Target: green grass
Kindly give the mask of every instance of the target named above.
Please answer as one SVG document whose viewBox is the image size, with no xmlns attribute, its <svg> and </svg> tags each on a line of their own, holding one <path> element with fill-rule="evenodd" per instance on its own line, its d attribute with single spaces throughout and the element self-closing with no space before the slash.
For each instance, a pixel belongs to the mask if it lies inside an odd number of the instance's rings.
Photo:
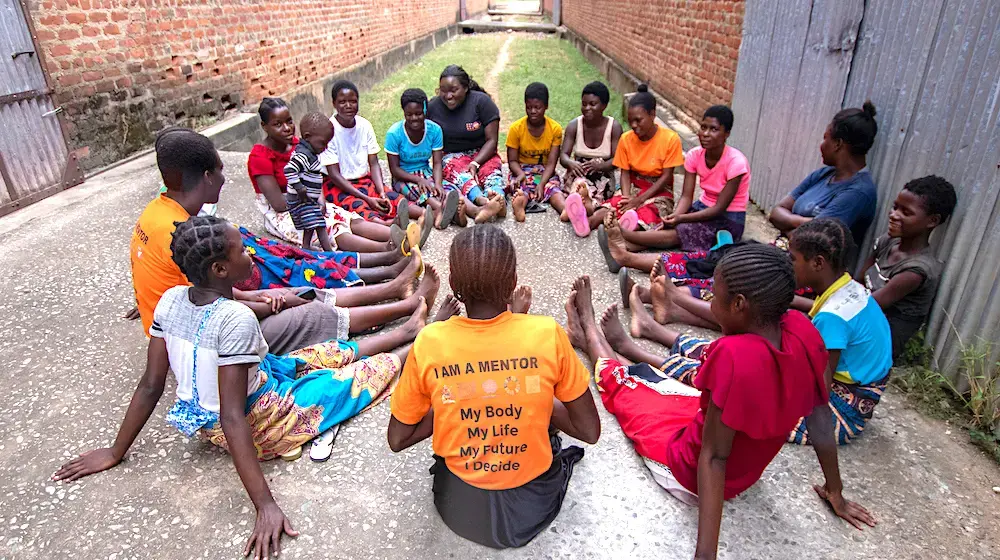
<svg viewBox="0 0 1000 560">
<path fill-rule="evenodd" d="M 539 81 L 547 85 L 550 95 L 548 116 L 565 126 L 574 118 L 580 115 L 580 100 L 583 86 L 594 80 L 607 81 L 569 42 L 554 38 L 535 38 L 531 36 L 517 38 L 510 46 L 510 58 L 498 81 L 500 85 L 499 100 L 502 115 L 500 144 L 502 152 L 506 137 L 506 131 L 511 123 L 524 115 L 524 89 L 530 82 Z M 613 90 L 606 114 L 621 120 L 622 97 L 620 93 Z"/>
<path fill-rule="evenodd" d="M 460 36 L 448 42 L 395 73 L 361 95 L 360 114 L 371 121 L 380 144 L 384 143 L 386 133 L 390 126 L 404 117 L 398 101 L 404 90 L 413 87 L 422 88 L 430 98 L 435 95 L 440 73 L 448 64 L 458 64 L 464 67 L 473 79 L 480 81 L 484 80 L 495 62 L 506 35 L 498 34 L 486 34 L 482 35 Z"/>
</svg>

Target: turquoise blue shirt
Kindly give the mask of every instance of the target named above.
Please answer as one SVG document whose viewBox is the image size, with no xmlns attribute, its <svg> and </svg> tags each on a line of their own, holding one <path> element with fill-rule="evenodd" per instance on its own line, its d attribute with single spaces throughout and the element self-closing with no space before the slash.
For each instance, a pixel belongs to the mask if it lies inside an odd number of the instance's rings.
<svg viewBox="0 0 1000 560">
<path fill-rule="evenodd" d="M 834 378 L 845 383 L 866 385 L 881 380 L 888 374 L 892 364 L 891 334 L 888 322 L 878 303 L 865 287 L 845 274 L 817 299 L 812 312 L 813 322 L 823 338 L 827 350 L 841 352 Z"/>
<path fill-rule="evenodd" d="M 425 130 L 423 139 L 417 145 L 411 141 L 404 128 L 404 121 L 400 121 L 392 125 L 388 131 L 385 142 L 385 149 L 386 153 L 399 156 L 401 169 L 408 173 L 423 171 L 428 173 L 432 171 L 430 162 L 434 151 L 443 150 L 443 135 L 441 127 L 436 123 L 430 120 L 425 120 Z"/>
</svg>

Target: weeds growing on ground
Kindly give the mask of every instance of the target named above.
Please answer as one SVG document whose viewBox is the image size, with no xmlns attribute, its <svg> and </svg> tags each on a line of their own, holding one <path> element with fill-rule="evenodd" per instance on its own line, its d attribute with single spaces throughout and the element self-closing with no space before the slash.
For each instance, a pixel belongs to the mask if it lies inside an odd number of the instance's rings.
<svg viewBox="0 0 1000 560">
<path fill-rule="evenodd" d="M 933 416 L 954 421 L 968 429 L 972 440 L 1000 462 L 1000 362 L 992 360 L 994 343 L 984 340 L 968 345 L 960 341 L 961 349 L 957 382 L 929 367 L 930 353 L 921 338 L 910 342 L 920 347 L 908 345 L 900 362 L 912 364 L 895 369 L 893 380 L 894 385 L 906 392 L 919 407 Z"/>
</svg>

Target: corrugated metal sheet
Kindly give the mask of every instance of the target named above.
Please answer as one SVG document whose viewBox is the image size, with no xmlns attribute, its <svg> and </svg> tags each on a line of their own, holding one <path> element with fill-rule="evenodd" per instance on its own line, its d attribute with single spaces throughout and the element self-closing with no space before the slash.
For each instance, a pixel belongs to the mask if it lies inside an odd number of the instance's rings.
<svg viewBox="0 0 1000 560">
<path fill-rule="evenodd" d="M 56 190 L 70 186 L 78 181 L 70 180 L 79 173 L 67 173 L 68 167 L 75 172 L 75 162 L 71 160 L 63 135 L 60 119 L 52 102 L 45 75 L 42 69 L 41 53 L 36 52 L 37 46 L 33 40 L 23 3 L 18 0 L 0 0 L 0 122 L 4 123 L 0 136 L 0 214 L 10 211 L 18 206 L 32 202 Z"/>
<path fill-rule="evenodd" d="M 746 153 L 751 162 L 754 201 L 767 208 L 777 203 L 807 174 L 819 165 L 818 144 L 827 123 L 816 115 L 833 114 L 840 108 L 864 6 L 863 0 L 760 0 L 747 5 L 732 109 L 739 120 L 729 142 Z M 752 123 L 744 127 L 738 123 Z"/>
<path fill-rule="evenodd" d="M 940 368 L 954 372 L 961 346 L 981 339 L 992 341 L 995 354 L 1000 350 L 1000 289 L 997 284 L 1000 261 L 1000 3 L 995 0 L 869 0 L 862 6 L 863 18 L 858 19 L 858 2 L 758 0 L 747 5 L 733 106 L 738 121 L 730 141 L 749 156 L 754 174 L 751 197 L 768 210 L 811 170 L 819 166 L 818 145 L 829 118 L 842 107 L 857 107 L 870 97 L 877 107 L 880 131 L 868 161 L 880 190 L 878 220 L 869 233 L 867 248 L 875 235 L 886 230 L 887 214 L 895 195 L 909 179 L 931 174 L 942 175 L 955 185 L 960 197 L 956 215 L 932 241 L 946 268 L 927 332 Z M 757 124 L 740 128 L 739 122 Z"/>
</svg>

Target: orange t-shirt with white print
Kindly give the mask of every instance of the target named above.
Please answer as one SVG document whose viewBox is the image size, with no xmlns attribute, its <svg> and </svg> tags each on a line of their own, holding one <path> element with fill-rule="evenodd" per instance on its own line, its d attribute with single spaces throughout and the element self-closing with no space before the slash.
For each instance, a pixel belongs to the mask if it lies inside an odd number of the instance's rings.
<svg viewBox="0 0 1000 560">
<path fill-rule="evenodd" d="M 657 131 L 650 140 L 643 141 L 631 130 L 627 131 L 621 136 L 613 162 L 619 169 L 628 170 L 649 177 L 660 177 L 665 169 L 677 167 L 684 164 L 684 155 L 681 141 L 677 133 L 665 127 L 657 126 Z"/>
<path fill-rule="evenodd" d="M 536 478 L 550 468 L 553 456 L 548 432 L 553 406 L 553 397 L 563 402 L 573 401 L 590 389 L 588 372 L 575 353 L 564 330 L 552 318 L 505 312 L 490 320 L 475 320 L 459 317 L 428 325 L 418 336 L 408 356 L 398 384 L 391 398 L 392 416 L 407 425 L 417 424 L 430 409 L 434 408 L 433 451 L 445 459 L 450 471 L 469 484 L 485 490 L 502 490 L 520 486 Z"/>
<path fill-rule="evenodd" d="M 130 245 L 130 258 L 133 284 L 138 308 L 143 326 L 143 332 L 148 335 L 153 319 L 153 312 L 160 298 L 166 290 L 179 285 L 189 285 L 187 278 L 173 260 L 170 246 L 176 222 L 184 222 L 191 216 L 179 203 L 162 194 L 147 205 L 141 214 L 133 230 Z"/>
</svg>

